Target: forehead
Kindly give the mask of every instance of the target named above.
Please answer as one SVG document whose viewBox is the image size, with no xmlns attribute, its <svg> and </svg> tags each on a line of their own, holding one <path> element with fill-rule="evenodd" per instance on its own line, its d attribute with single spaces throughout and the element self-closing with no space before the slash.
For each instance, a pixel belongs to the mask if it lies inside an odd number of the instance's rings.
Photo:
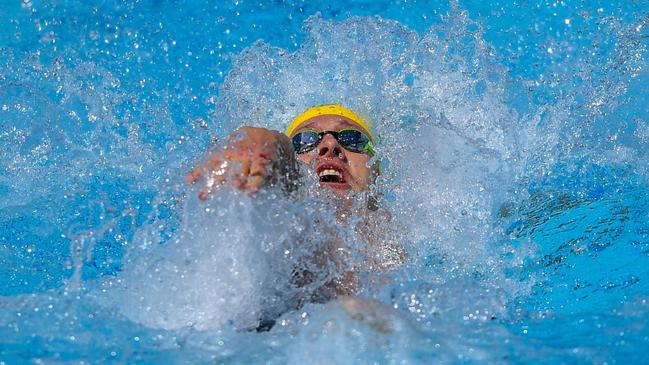
<svg viewBox="0 0 649 365">
<path fill-rule="evenodd" d="M 302 130 L 307 129 L 314 129 L 320 131 L 328 130 L 332 130 L 336 131 L 341 129 L 348 128 L 363 130 L 358 124 L 344 117 L 335 115 L 321 115 L 310 119 L 298 127 L 293 134 Z"/>
</svg>

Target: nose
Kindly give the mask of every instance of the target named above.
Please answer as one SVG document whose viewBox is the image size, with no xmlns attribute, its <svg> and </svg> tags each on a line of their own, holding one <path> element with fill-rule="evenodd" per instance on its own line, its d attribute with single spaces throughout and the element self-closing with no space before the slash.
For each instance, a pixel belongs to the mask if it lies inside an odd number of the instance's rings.
<svg viewBox="0 0 649 365">
<path fill-rule="evenodd" d="M 330 134 L 326 134 L 323 138 L 319 146 L 318 157 L 331 158 L 337 157 L 346 162 L 346 156 L 342 147 L 334 137 Z"/>
</svg>

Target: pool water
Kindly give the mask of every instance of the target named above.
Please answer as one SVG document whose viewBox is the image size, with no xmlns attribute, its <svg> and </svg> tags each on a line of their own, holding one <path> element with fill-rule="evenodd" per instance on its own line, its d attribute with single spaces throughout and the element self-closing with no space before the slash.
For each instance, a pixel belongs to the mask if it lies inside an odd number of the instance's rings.
<svg viewBox="0 0 649 365">
<path fill-rule="evenodd" d="M 645 1 L 586 2 L 568 1 L 359 1 L 353 2 L 277 1 L 50 1 L 22 0 L 0 6 L 0 364 L 43 363 L 261 363 L 277 364 L 582 363 L 642 363 L 649 343 L 649 217 L 647 152 L 649 145 L 649 4 Z M 196 198 L 198 187 L 185 185 L 183 176 L 238 126 L 245 124 L 282 130 L 292 117 L 311 105 L 338 101 L 370 117 L 379 136 L 378 151 L 384 170 L 373 189 L 393 218 L 378 218 L 369 226 L 382 229 L 407 252 L 404 264 L 378 275 L 361 271 L 360 310 L 345 299 L 294 306 L 293 301 L 314 287 L 295 288 L 291 283 L 292 269 L 323 245 L 331 231 L 346 239 L 356 261 L 366 244 L 353 225 L 335 225 L 334 208 L 312 179 L 304 179 L 301 199 L 288 198 L 272 188 L 253 197 L 223 189 L 203 203 Z M 260 318 L 275 318 L 271 331 L 253 331 Z M 332 273 L 324 269 L 315 282 L 327 281 Z M 368 197 L 360 195 L 357 210 Z"/>
</svg>

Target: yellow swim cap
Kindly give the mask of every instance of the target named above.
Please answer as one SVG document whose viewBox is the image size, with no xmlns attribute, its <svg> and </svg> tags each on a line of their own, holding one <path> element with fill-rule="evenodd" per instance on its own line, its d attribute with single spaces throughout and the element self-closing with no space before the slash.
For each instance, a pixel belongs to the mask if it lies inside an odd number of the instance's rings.
<svg viewBox="0 0 649 365">
<path fill-rule="evenodd" d="M 340 104 L 325 104 L 312 107 L 295 117 L 286 129 L 285 134 L 289 136 L 301 125 L 312 118 L 322 115 L 334 115 L 346 118 L 354 122 L 364 129 L 368 136 L 373 140 L 373 137 L 369 123 L 367 122 L 353 111 Z"/>
</svg>

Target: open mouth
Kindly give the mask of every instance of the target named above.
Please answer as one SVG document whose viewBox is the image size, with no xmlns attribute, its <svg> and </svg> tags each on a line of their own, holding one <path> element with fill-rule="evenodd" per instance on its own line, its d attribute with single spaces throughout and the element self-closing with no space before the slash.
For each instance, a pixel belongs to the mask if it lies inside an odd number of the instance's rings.
<svg viewBox="0 0 649 365">
<path fill-rule="evenodd" d="M 333 182 L 334 183 L 339 183 L 344 182 L 343 178 L 341 173 L 333 169 L 325 169 L 318 174 L 320 181 L 320 182 L 329 183 Z"/>
<path fill-rule="evenodd" d="M 320 183 L 324 183 L 333 185 L 342 184 L 346 184 L 346 180 L 343 171 L 340 167 L 333 165 L 322 166 L 318 167 L 317 172 L 319 179 Z"/>
</svg>

